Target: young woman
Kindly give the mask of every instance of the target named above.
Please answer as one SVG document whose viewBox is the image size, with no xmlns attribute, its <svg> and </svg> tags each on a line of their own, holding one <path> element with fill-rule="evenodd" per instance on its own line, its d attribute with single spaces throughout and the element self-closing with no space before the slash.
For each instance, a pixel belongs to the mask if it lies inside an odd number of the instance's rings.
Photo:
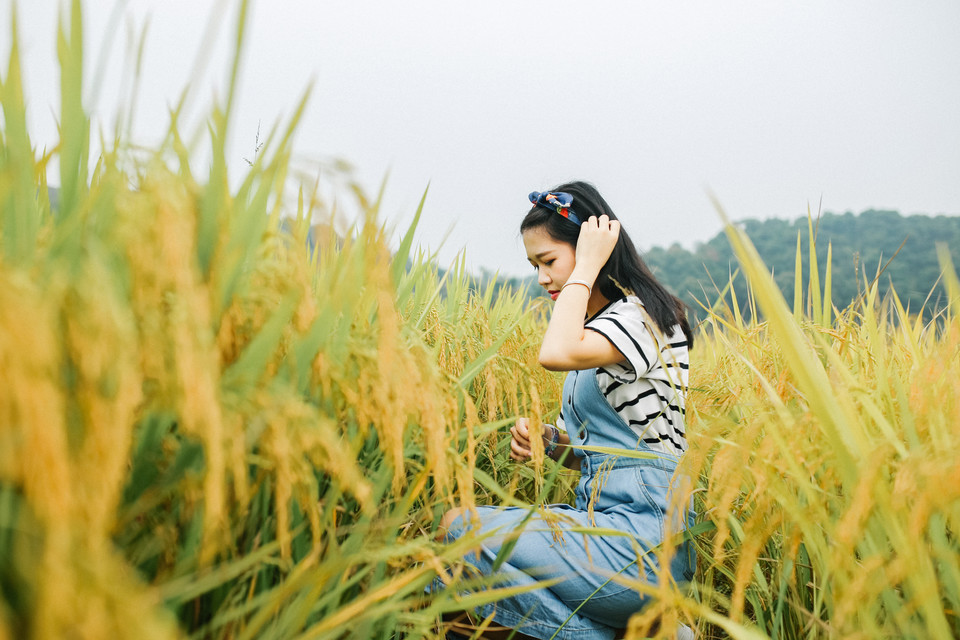
<svg viewBox="0 0 960 640">
<path fill-rule="evenodd" d="M 574 505 L 550 505 L 529 517 L 529 508 L 478 507 L 477 519 L 459 508 L 446 513 L 441 524 L 449 541 L 471 529 L 493 534 L 466 560 L 485 575 L 495 574 L 498 586 L 543 585 L 487 605 L 476 612 L 482 619 L 492 613 L 494 623 L 533 638 L 611 639 L 645 603 L 643 596 L 609 577 L 616 574 L 629 579 L 657 580 L 658 562 L 652 548 L 692 523 L 692 512 L 684 514 L 686 522 L 674 525 L 668 520 L 671 484 L 679 457 L 685 452 L 684 399 L 688 376 L 688 350 L 693 341 L 683 304 L 656 281 L 608 205 L 592 185 L 576 182 L 558 186 L 551 192 L 529 194 L 533 206 L 522 221 L 521 231 L 528 259 L 555 303 L 539 355 L 540 364 L 548 369 L 568 372 L 563 389 L 561 413 L 556 427 L 546 424 L 545 449 L 550 456 L 582 471 Z M 511 429 L 511 457 L 522 462 L 531 456 L 529 421 L 521 417 Z M 690 543 L 680 544 L 668 570 L 678 582 L 692 579 L 694 562 Z M 637 451 L 642 454 L 610 455 L 610 449 Z M 498 560 L 502 547 L 515 544 Z"/>
</svg>

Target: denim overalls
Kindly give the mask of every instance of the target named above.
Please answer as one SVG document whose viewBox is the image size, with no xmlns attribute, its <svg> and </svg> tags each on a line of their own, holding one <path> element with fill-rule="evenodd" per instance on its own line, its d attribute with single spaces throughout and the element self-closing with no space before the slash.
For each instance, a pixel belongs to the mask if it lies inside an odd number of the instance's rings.
<svg viewBox="0 0 960 640">
<path fill-rule="evenodd" d="M 616 630 L 625 627 L 630 616 L 647 603 L 636 590 L 608 579 L 613 574 L 649 582 L 656 581 L 657 557 L 646 551 L 660 544 L 664 537 L 693 525 L 693 510 L 685 514 L 686 523 L 674 525 L 666 521 L 671 481 L 678 459 L 651 451 L 616 413 L 599 390 L 595 369 L 569 372 L 564 384 L 562 415 L 572 445 L 651 452 L 651 458 L 631 458 L 577 449 L 569 453 L 581 457 L 581 478 L 576 490 L 575 508 L 565 504 L 548 505 L 549 518 L 538 512 L 522 524 L 530 509 L 513 507 L 478 507 L 479 525 L 456 519 L 448 534 L 448 540 L 461 536 L 466 526 L 494 536 L 485 538 L 479 551 L 465 558 L 487 576 L 503 544 L 514 537 L 517 544 L 495 573 L 504 580 L 498 586 L 535 585 L 538 579 L 563 578 L 559 583 L 522 593 L 481 607 L 476 612 L 484 618 L 493 612 L 495 622 L 536 638 L 613 639 Z M 669 570 L 677 582 L 686 582 L 693 578 L 694 560 L 692 543 L 679 544 Z M 583 531 L 596 528 L 608 530 L 590 534 Z"/>
</svg>

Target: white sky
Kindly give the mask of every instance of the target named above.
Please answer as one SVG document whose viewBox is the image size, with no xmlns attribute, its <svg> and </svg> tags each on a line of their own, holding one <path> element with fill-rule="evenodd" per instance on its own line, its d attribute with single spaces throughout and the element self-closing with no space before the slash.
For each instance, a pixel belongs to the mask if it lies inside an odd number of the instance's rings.
<svg viewBox="0 0 960 640">
<path fill-rule="evenodd" d="M 715 235 L 722 226 L 707 194 L 713 191 L 732 218 L 798 217 L 818 207 L 837 212 L 889 207 L 903 213 L 960 214 L 960 1 L 814 0 L 797 3 L 739 0 L 730 2 L 544 1 L 463 3 L 435 0 L 382 1 L 260 0 L 252 3 L 230 151 L 236 177 L 252 155 L 259 121 L 265 134 L 277 120 L 288 117 L 311 80 L 316 83 L 295 143 L 300 166 L 315 173 L 322 162 L 341 157 L 355 165 L 362 183 L 373 192 L 390 171 L 382 214 L 402 232 L 429 182 L 430 189 L 418 235 L 421 245 L 437 250 L 444 265 L 465 248 L 468 266 L 524 275 L 529 272 L 517 231 L 529 193 L 574 178 L 596 183 L 641 248 L 678 242 L 688 248 Z M 198 91 L 189 126 L 196 129 L 227 73 L 238 2 L 206 0 L 131 0 L 119 4 L 120 19 L 111 25 L 114 0 L 85 1 L 88 108 L 109 128 L 130 87 L 123 70 L 131 61 L 126 32 L 150 19 L 134 131 L 137 142 L 156 143 L 168 126 L 167 110 L 190 80 Z M 28 0 L 17 3 L 31 133 L 38 148 L 54 144 L 59 97 L 54 34 L 59 0 Z M 5 77 L 10 40 L 11 0 L 0 0 L 0 52 Z M 101 92 L 94 97 L 91 84 L 100 52 L 106 52 Z M 213 17 L 213 43 L 197 56 Z"/>
</svg>

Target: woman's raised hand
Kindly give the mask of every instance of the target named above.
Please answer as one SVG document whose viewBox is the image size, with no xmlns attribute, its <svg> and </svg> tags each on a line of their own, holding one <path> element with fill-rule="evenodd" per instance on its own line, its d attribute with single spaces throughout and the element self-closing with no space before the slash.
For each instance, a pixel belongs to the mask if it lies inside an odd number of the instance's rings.
<svg viewBox="0 0 960 640">
<path fill-rule="evenodd" d="M 515 425 L 511 427 L 510 457 L 515 460 L 520 461 L 524 461 L 532 456 L 529 434 L 529 418 L 522 417 L 517 419 Z"/>
<path fill-rule="evenodd" d="M 605 214 L 598 217 L 592 216 L 582 224 L 577 244 L 575 258 L 577 271 L 591 271 L 595 277 L 609 258 L 617 242 L 620 231 L 620 221 L 611 219 Z"/>
</svg>

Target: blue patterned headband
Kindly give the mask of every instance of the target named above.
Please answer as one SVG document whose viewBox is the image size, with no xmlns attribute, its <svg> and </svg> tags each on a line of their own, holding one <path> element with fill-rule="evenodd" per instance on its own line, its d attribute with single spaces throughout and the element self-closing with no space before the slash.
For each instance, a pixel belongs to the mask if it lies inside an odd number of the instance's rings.
<svg viewBox="0 0 960 640">
<path fill-rule="evenodd" d="M 529 193 L 529 198 L 532 203 L 550 210 L 554 210 L 563 217 L 578 225 L 583 224 L 579 218 L 570 207 L 574 198 L 569 193 L 563 192 L 535 192 Z"/>
</svg>

